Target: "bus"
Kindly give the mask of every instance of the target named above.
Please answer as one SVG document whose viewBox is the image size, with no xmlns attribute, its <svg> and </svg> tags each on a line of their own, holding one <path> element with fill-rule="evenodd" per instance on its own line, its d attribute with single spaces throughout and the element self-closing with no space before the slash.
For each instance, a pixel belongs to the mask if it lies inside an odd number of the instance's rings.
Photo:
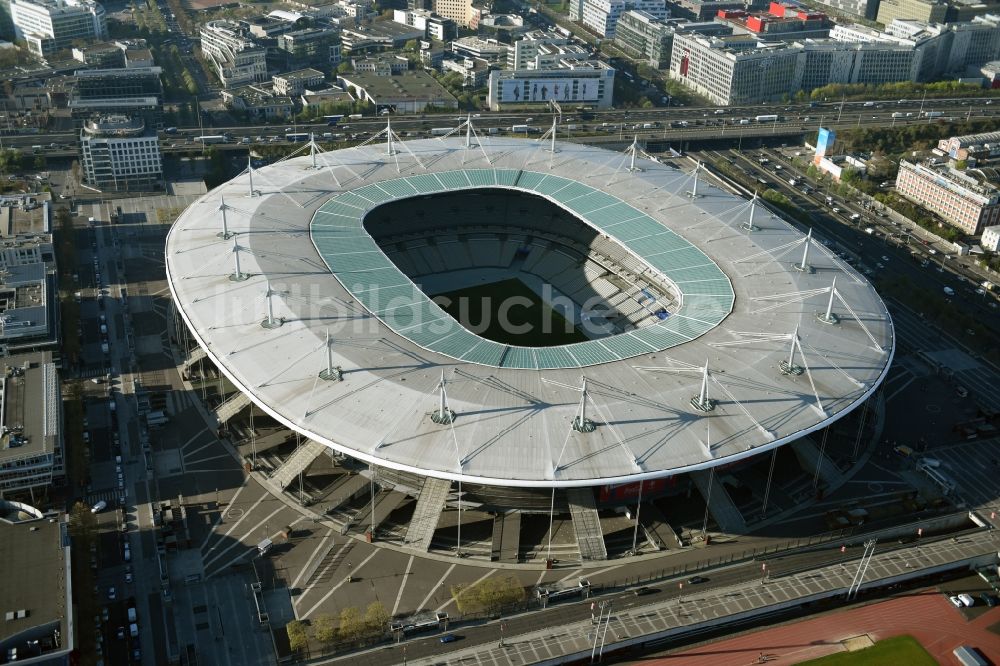
<svg viewBox="0 0 1000 666">
<path fill-rule="evenodd" d="M 299 142 L 305 142 L 310 140 L 310 135 L 307 133 L 285 133 L 285 140 L 292 143 Z"/>
<path fill-rule="evenodd" d="M 755 118 L 758 123 L 771 122 L 778 122 L 778 116 L 773 114 L 766 114 L 764 115 L 759 115 Z"/>
<path fill-rule="evenodd" d="M 456 130 L 452 127 L 439 127 L 437 128 L 432 128 L 429 133 L 433 136 L 444 136 Z"/>
<path fill-rule="evenodd" d="M 408 617 L 396 620 L 392 620 L 389 624 L 389 630 L 393 633 L 399 633 L 408 634 L 418 632 L 436 630 L 446 628 L 449 618 L 449 614 L 439 611 L 426 611 L 419 612 Z"/>
<path fill-rule="evenodd" d="M 580 578 L 576 582 L 566 581 L 558 581 L 535 589 L 535 594 L 536 598 L 549 602 L 565 598 L 570 598 L 581 594 L 586 600 L 589 596 L 591 586 L 590 581 L 584 578 Z"/>
<path fill-rule="evenodd" d="M 206 135 L 202 136 L 194 137 L 194 142 L 199 142 L 205 145 L 216 144 L 223 144 L 228 142 L 228 138 L 223 135 Z"/>
</svg>

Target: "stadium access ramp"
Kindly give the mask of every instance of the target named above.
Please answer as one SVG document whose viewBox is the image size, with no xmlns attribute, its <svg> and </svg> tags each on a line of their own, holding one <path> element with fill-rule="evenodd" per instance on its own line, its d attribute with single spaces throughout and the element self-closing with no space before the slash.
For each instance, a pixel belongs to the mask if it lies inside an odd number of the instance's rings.
<svg viewBox="0 0 1000 666">
<path fill-rule="evenodd" d="M 272 482 L 284 490 L 295 480 L 299 473 L 304 472 L 315 460 L 319 456 L 323 454 L 326 448 L 324 444 L 311 440 L 307 440 L 292 453 L 274 472 L 270 477 Z"/>
<path fill-rule="evenodd" d="M 406 533 L 405 543 L 416 549 L 423 551 L 429 550 L 440 517 L 444 509 L 446 500 L 451 487 L 450 480 L 427 477 L 424 482 L 418 497 L 415 509 Z"/>
<path fill-rule="evenodd" d="M 791 443 L 792 449 L 803 468 L 811 474 L 815 474 L 817 467 L 818 461 L 822 460 L 819 470 L 820 477 L 828 488 L 836 488 L 843 484 L 846 480 L 841 471 L 831 459 L 821 452 L 814 441 L 808 437 L 802 437 Z"/>
<path fill-rule="evenodd" d="M 692 473 L 691 477 L 699 491 L 707 503 L 711 514 L 720 530 L 727 533 L 738 533 L 746 530 L 746 524 L 745 520 L 723 484 L 717 477 L 711 485 L 711 497 L 709 497 L 709 483 L 710 471 L 701 470 Z"/>
<path fill-rule="evenodd" d="M 520 533 L 521 515 L 519 511 L 497 512 L 494 518 L 492 540 L 491 561 L 512 562 L 517 562 L 520 544 Z"/>
<path fill-rule="evenodd" d="M 649 543 L 658 550 L 678 549 L 683 546 L 675 530 L 671 527 L 666 518 L 657 506 L 649 501 L 642 505 L 640 513 L 640 522 Z"/>
<path fill-rule="evenodd" d="M 224 424 L 243 409 L 250 405 L 250 398 L 244 393 L 238 392 L 219 406 L 215 412 L 220 425 Z"/>
<path fill-rule="evenodd" d="M 582 560 L 607 560 L 607 551 L 600 519 L 596 506 L 593 489 L 588 487 L 567 489 L 567 497 L 577 542 Z"/>
<path fill-rule="evenodd" d="M 188 357 L 184 362 L 184 367 L 189 368 L 208 356 L 204 348 L 200 346 L 196 346 L 191 351 Z"/>
</svg>

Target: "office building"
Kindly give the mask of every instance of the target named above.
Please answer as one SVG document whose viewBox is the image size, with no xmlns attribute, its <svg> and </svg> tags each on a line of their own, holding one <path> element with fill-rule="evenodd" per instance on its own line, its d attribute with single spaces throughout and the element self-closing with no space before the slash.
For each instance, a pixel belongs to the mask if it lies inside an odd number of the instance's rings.
<svg viewBox="0 0 1000 666">
<path fill-rule="evenodd" d="M 223 20 L 210 22 L 203 25 L 200 30 L 202 52 L 212 65 L 223 87 L 228 88 L 253 83 L 258 83 L 267 80 L 266 49 L 259 47 L 249 34 L 249 29 L 241 26 L 235 22 Z"/>
<path fill-rule="evenodd" d="M 423 30 L 390 21 L 380 21 L 351 28 L 344 28 L 341 32 L 342 45 L 344 50 L 353 55 L 399 49 L 403 48 L 409 40 L 420 40 L 426 38 Z"/>
<path fill-rule="evenodd" d="M 86 181 L 91 187 L 104 191 L 135 191 L 161 189 L 163 182 L 162 161 L 155 131 L 147 128 L 143 119 L 117 115 L 100 117 L 87 121 L 80 133 L 80 161 Z"/>
<path fill-rule="evenodd" d="M 37 56 L 45 58 L 59 51 L 66 50 L 76 43 L 102 40 L 107 38 L 107 26 L 104 8 L 93 0 L 10 0 L 10 14 L 16 38 L 25 41 L 29 50 Z"/>
<path fill-rule="evenodd" d="M 251 85 L 221 91 L 221 95 L 224 103 L 229 109 L 245 114 L 248 118 L 256 120 L 272 120 L 290 118 L 294 113 L 294 103 L 292 98 L 286 95 L 276 94 L 275 90 L 255 85 Z"/>
<path fill-rule="evenodd" d="M 771 41 L 790 41 L 810 38 L 819 39 L 828 37 L 833 24 L 825 14 L 778 2 L 772 2 L 767 11 L 727 10 L 720 10 L 714 20 L 732 26 L 735 34 L 749 34 Z"/>
<path fill-rule="evenodd" d="M 942 23 L 946 20 L 948 5 L 941 0 L 880 0 L 876 21 L 884 25 L 889 25 L 896 19 L 920 21 L 926 23 Z"/>
<path fill-rule="evenodd" d="M 315 69 L 304 69 L 277 75 L 272 77 L 275 92 L 279 95 L 297 97 L 303 94 L 307 88 L 323 86 L 325 81 L 325 76 L 323 72 Z"/>
<path fill-rule="evenodd" d="M 896 180 L 896 189 L 899 194 L 940 217 L 945 222 L 959 229 L 967 235 L 976 235 L 982 232 L 983 228 L 1000 224 L 1000 189 L 988 182 L 983 174 L 973 169 L 960 171 L 948 166 L 919 163 L 901 160 Z"/>
<path fill-rule="evenodd" d="M 489 75 L 488 103 L 491 110 L 498 111 L 505 106 L 548 105 L 552 100 L 564 105 L 586 105 L 601 109 L 611 108 L 613 103 L 613 88 L 615 69 L 600 61 L 571 60 L 564 63 L 559 67 L 540 70 L 512 70 L 492 71 Z"/>
<path fill-rule="evenodd" d="M 626 12 L 619 18 L 615 35 L 615 44 L 632 58 L 645 61 L 652 67 L 663 68 L 669 65 L 674 30 L 661 19 L 641 10 L 631 10 Z"/>
<path fill-rule="evenodd" d="M 987 251 L 996 253 L 1000 244 L 1000 225 L 995 225 L 986 227 L 982 230 L 981 243 L 980 242 L 982 248 Z"/>
<path fill-rule="evenodd" d="M 345 90 L 351 93 L 356 100 L 373 104 L 379 111 L 384 110 L 401 113 L 421 113 L 428 107 L 451 109 L 458 109 L 458 100 L 425 71 L 407 71 L 396 75 L 382 76 L 376 74 L 360 73 L 342 75 L 338 84 Z"/>
<path fill-rule="evenodd" d="M 439 16 L 430 11 L 421 9 L 410 9 L 402 10 L 398 9 L 393 11 L 393 21 L 405 25 L 424 30 L 426 38 L 441 41 L 454 39 L 456 35 L 456 23 L 451 19 Z"/>
<path fill-rule="evenodd" d="M 733 10 L 746 9 L 748 3 L 741 0 L 671 0 L 670 9 L 672 17 L 686 18 L 695 21 L 712 21 L 717 14 L 719 10 Z"/>
<path fill-rule="evenodd" d="M 815 3 L 822 7 L 827 8 L 840 15 L 853 18 L 861 18 L 869 20 L 874 20 L 877 16 L 880 0 L 815 0 Z"/>
<path fill-rule="evenodd" d="M 0 500 L 0 560 L 3 564 L 3 583 L 0 587 L 0 606 L 4 613 L 4 620 L 0 625 L 0 657 L 8 663 L 50 666 L 78 663 L 79 631 L 90 630 L 90 618 L 86 618 L 86 627 L 74 617 L 74 607 L 72 590 L 71 543 L 65 519 L 47 515 L 29 504 Z M 34 367 L 30 373 L 39 372 Z"/>
<path fill-rule="evenodd" d="M 0 498 L 30 500 L 45 494 L 54 483 L 65 475 L 62 423 L 62 405 L 58 372 L 49 352 L 36 352 L 5 357 L 0 362 L 2 373 L 0 377 L 0 483 Z M 12 321 L 4 321 L 4 327 L 11 325 Z"/>
<path fill-rule="evenodd" d="M 474 36 L 468 36 L 456 39 L 451 44 L 451 50 L 455 55 L 481 59 L 494 64 L 502 64 L 507 61 L 509 50 L 507 45 L 495 39 L 484 39 Z"/>
<path fill-rule="evenodd" d="M 563 61 L 572 60 L 586 60 L 591 58 L 589 50 L 573 42 L 567 37 L 554 32 L 532 31 L 510 45 L 507 50 L 506 69 L 517 70 L 540 69 L 546 69 L 559 66 Z"/>
<path fill-rule="evenodd" d="M 51 228 L 51 207 L 49 201 L 38 202 L 32 197 L 26 195 L 15 198 L 4 197 L 0 215 L 0 221 L 4 229 L 0 251 L 0 356 L 54 349 L 59 342 L 58 311 L 55 257 L 51 237 L 47 230 Z M 41 233 L 32 233 L 29 228 L 17 233 L 20 216 L 25 215 L 42 217 Z"/>
<path fill-rule="evenodd" d="M 295 30 L 282 34 L 277 39 L 277 50 L 286 56 L 286 67 L 312 67 L 335 68 L 341 61 L 341 47 L 340 32 L 337 28 L 327 25 L 322 26 L 318 25 L 310 28 Z"/>
<path fill-rule="evenodd" d="M 615 35 L 615 31 L 618 20 L 624 12 L 631 10 L 638 10 L 643 11 L 657 19 L 662 19 L 671 15 L 667 9 L 665 0 L 584 0 L 582 21 L 585 26 L 603 38 L 612 39 Z"/>
<path fill-rule="evenodd" d="M 432 11 L 439 16 L 454 21 L 455 23 L 464 27 L 475 28 L 482 13 L 474 5 L 474 0 L 433 0 Z"/>
<path fill-rule="evenodd" d="M 85 121 L 95 115 L 125 115 L 142 118 L 148 127 L 156 128 L 162 125 L 162 113 L 163 91 L 160 77 L 161 67 L 136 67 L 124 69 L 77 70 L 74 74 L 74 84 L 67 105 L 77 128 L 82 127 Z"/>
</svg>

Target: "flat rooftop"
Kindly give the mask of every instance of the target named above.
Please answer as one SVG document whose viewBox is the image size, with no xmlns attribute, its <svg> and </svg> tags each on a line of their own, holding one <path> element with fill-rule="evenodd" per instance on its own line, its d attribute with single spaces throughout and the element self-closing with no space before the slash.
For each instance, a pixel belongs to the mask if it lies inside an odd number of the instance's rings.
<svg viewBox="0 0 1000 666">
<path fill-rule="evenodd" d="M 703 175 L 692 198 L 693 174 L 642 158 L 630 172 L 628 155 L 579 144 L 557 143 L 557 153 L 545 152 L 546 142 L 482 136 L 479 147 L 466 148 L 462 138 L 409 141 L 387 156 L 384 141 L 317 155 L 318 170 L 303 156 L 257 170 L 251 176 L 260 196 L 249 197 L 249 176 L 243 175 L 209 193 L 185 211 L 171 229 L 165 250 L 168 281 L 176 307 L 200 345 L 239 389 L 280 422 L 327 446 L 374 464 L 444 478 L 506 486 L 559 487 L 623 483 L 705 469 L 763 453 L 830 424 L 867 400 L 883 381 L 896 345 L 890 317 L 872 285 L 814 238 L 809 245 L 809 271 L 795 270 L 807 242 L 804 234 L 759 203 L 753 209 L 753 232 L 742 228 L 751 215 L 751 203 L 709 183 Z M 486 187 L 536 193 L 622 246 L 650 271 L 662 271 L 684 293 L 677 323 L 600 340 L 583 356 L 527 347 L 505 352 L 513 364 L 478 357 L 474 339 L 455 328 L 435 338 L 399 312 L 369 307 L 365 293 L 374 289 L 403 293 L 400 308 L 424 308 L 425 300 L 408 279 L 386 263 L 357 221 L 383 202 Z M 595 431 L 581 434 L 568 427 L 579 409 L 581 375 L 589 380 L 589 415 L 599 423 Z M 449 406 L 458 416 L 450 428 L 432 423 L 442 370 L 447 380 Z M 707 359 L 710 370 L 709 392 L 717 407 L 705 415 L 692 407 Z M 793 334 L 798 335 L 797 362 L 810 368 L 800 375 L 782 375 L 777 364 L 788 356 Z M 334 362 L 346 372 L 344 382 L 322 381 L 329 332 Z M 220 198 L 243 212 L 227 221 L 236 238 L 221 239 Z M 263 328 L 267 287 L 280 328 Z M 234 240 L 248 280 L 232 281 Z M 838 325 L 819 321 L 831 300 Z"/>
<path fill-rule="evenodd" d="M 48 353 L 36 353 L 3 358 L 0 367 L 3 373 L 0 377 L 0 422 L 4 432 L 0 437 L 0 462 L 6 459 L 24 457 L 44 453 L 52 453 L 57 443 L 60 409 L 58 387 L 58 373 Z"/>
<path fill-rule="evenodd" d="M 343 79 L 351 85 L 363 88 L 370 96 L 379 101 L 395 99 L 418 100 L 425 100 L 454 99 L 450 92 L 439 83 L 429 74 L 423 71 L 413 70 L 389 76 L 381 76 L 371 73 L 357 73 L 340 75 Z"/>
<path fill-rule="evenodd" d="M 61 524 L 44 519 L 12 524 L 0 519 L 0 557 L 2 576 L 0 586 L 0 644 L 21 633 L 49 625 L 60 630 L 62 637 L 68 637 L 66 600 L 67 596 L 67 552 L 64 548 Z M 28 611 L 25 618 L 7 619 L 7 612 Z"/>
</svg>

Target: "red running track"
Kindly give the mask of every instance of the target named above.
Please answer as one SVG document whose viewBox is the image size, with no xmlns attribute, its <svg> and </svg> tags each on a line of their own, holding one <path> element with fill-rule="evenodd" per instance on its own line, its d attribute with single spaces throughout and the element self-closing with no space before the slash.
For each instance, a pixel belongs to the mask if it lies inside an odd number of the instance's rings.
<svg viewBox="0 0 1000 666">
<path fill-rule="evenodd" d="M 762 654 L 766 656 L 766 663 L 775 666 L 786 666 L 845 650 L 840 641 L 867 633 L 874 642 L 902 634 L 912 635 L 943 665 L 958 664 L 951 653 L 953 649 L 963 644 L 973 646 L 994 663 L 1000 664 L 1000 636 L 987 631 L 987 627 L 1000 621 L 1000 607 L 992 608 L 970 621 L 937 589 L 924 589 L 911 595 L 841 612 L 828 613 L 823 616 L 716 642 L 671 655 L 634 662 L 649 666 L 750 666 L 758 663 Z"/>
</svg>

